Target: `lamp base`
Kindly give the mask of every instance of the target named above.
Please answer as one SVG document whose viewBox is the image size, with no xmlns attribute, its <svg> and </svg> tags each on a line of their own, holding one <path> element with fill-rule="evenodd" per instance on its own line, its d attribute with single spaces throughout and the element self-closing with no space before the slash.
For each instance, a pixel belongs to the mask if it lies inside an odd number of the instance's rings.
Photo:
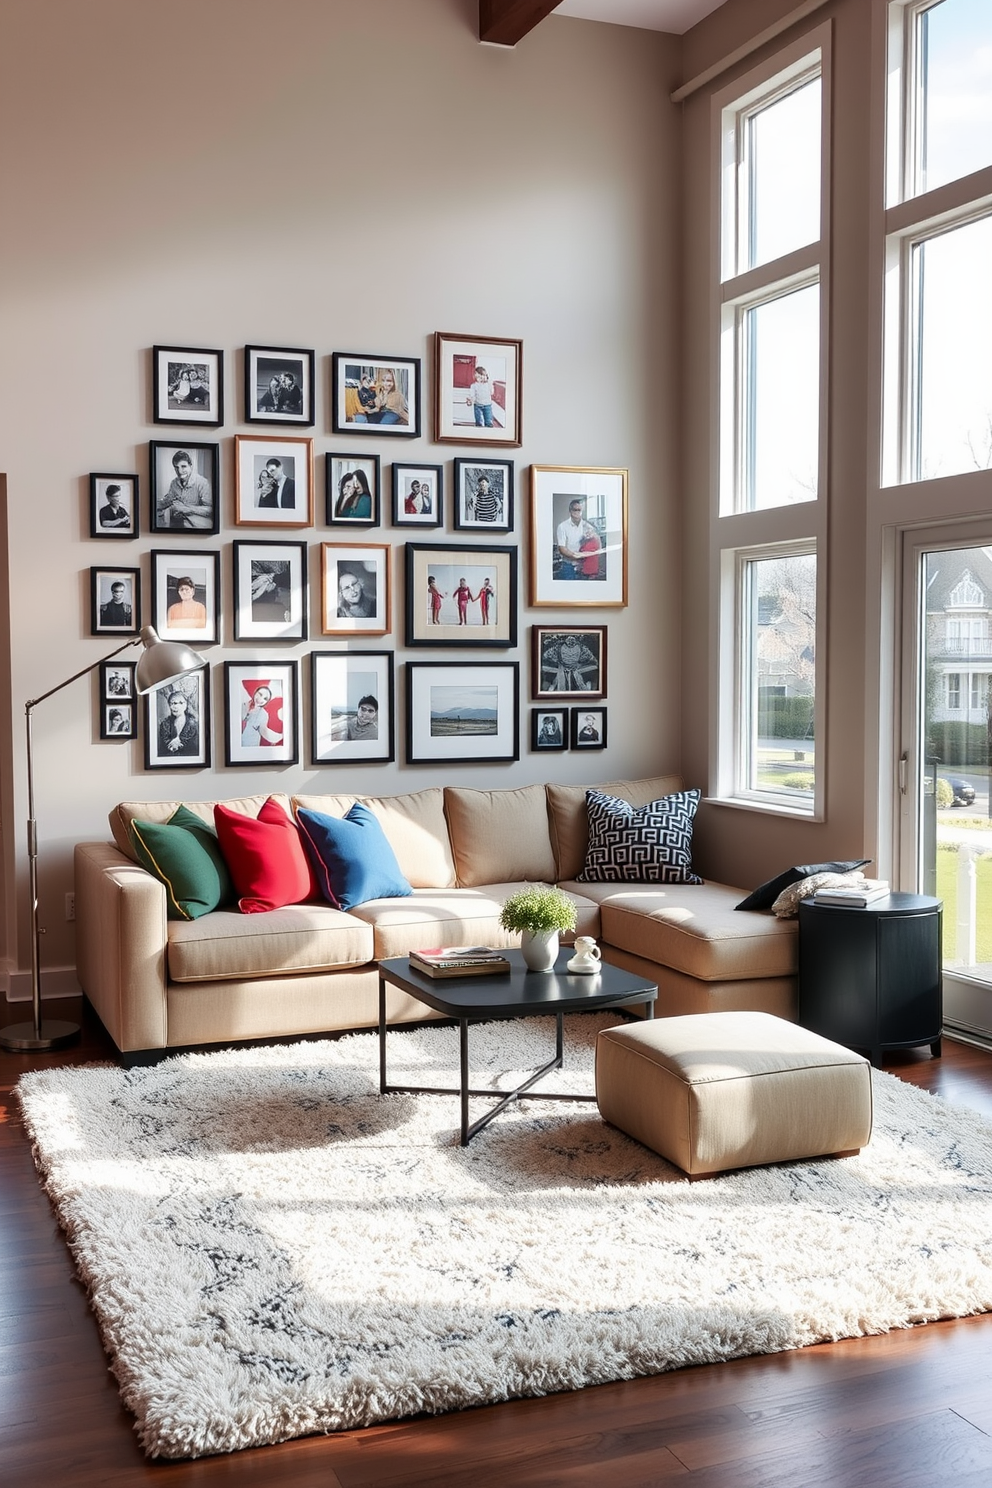
<svg viewBox="0 0 992 1488">
<path fill-rule="evenodd" d="M 60 1020 L 42 1020 L 40 1024 L 40 1037 L 33 1021 L 9 1025 L 0 1030 L 0 1048 L 13 1052 L 44 1052 L 61 1048 L 71 1044 L 79 1036 L 80 1028 L 76 1023 Z"/>
</svg>

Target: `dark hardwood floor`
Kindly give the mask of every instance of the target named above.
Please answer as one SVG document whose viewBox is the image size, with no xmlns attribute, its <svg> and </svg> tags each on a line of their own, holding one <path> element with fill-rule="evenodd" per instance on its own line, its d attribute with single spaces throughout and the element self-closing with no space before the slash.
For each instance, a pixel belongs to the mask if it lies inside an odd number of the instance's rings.
<svg viewBox="0 0 992 1488">
<path fill-rule="evenodd" d="M 7 1488 L 161 1484 L 163 1488 L 292 1485 L 302 1488 L 555 1488 L 641 1488 L 681 1481 L 691 1488 L 987 1488 L 992 1482 L 992 1316 L 953 1321 L 590 1389 L 182 1463 L 146 1461 L 137 1443 L 130 1415 L 122 1409 L 95 1324 L 51 1209 L 39 1186 L 11 1088 L 26 1068 L 110 1058 L 106 1035 L 88 1016 L 79 1046 L 50 1056 L 0 1055 L 0 1482 Z M 992 1117 L 992 1055 L 946 1039 L 941 1061 L 915 1051 L 893 1057 L 885 1068 L 901 1078 Z M 80 1019 L 79 1003 L 45 1003 L 46 1016 Z M 20 1004 L 1 1018 L 5 1023 L 26 1017 Z"/>
</svg>

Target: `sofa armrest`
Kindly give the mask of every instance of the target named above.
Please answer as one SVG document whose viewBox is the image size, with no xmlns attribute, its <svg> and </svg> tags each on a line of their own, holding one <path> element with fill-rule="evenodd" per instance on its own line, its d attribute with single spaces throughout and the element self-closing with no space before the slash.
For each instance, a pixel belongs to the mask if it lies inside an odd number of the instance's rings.
<svg viewBox="0 0 992 1488">
<path fill-rule="evenodd" d="M 109 843 L 83 843 L 75 847 L 77 975 L 79 982 L 121 1052 L 167 1046 L 166 956 L 167 946 L 166 897 L 164 886 Z"/>
</svg>

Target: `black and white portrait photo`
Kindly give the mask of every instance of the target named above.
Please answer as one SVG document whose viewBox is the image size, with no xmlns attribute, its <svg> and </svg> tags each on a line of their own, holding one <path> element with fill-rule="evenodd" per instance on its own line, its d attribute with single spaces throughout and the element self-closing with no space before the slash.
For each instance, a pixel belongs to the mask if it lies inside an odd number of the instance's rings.
<svg viewBox="0 0 992 1488">
<path fill-rule="evenodd" d="M 287 349 L 245 346 L 245 420 L 250 423 L 286 423 L 308 426 L 314 423 L 313 406 L 314 354 L 312 350 Z"/>
<path fill-rule="evenodd" d="M 309 438 L 285 438 L 239 434 L 235 437 L 236 501 L 236 521 L 239 525 L 274 526 L 309 526 L 312 520 L 313 485 L 312 480 L 313 441 Z"/>
<path fill-rule="evenodd" d="M 150 461 L 152 484 L 152 532 L 215 533 L 219 530 L 217 478 L 219 445 L 187 443 L 181 445 L 152 441 L 150 447 Z"/>
<path fill-rule="evenodd" d="M 116 634 L 136 634 L 140 627 L 140 573 L 138 569 L 91 568 L 91 635 Z"/>
<path fill-rule="evenodd" d="M 208 705 L 204 669 L 186 674 L 155 689 L 147 695 L 147 711 L 145 735 L 145 768 L 175 768 L 204 766 L 210 763 Z"/>
<path fill-rule="evenodd" d="M 307 633 L 307 544 L 291 542 L 240 541 L 233 544 L 234 568 L 234 639 L 305 640 Z"/>
<path fill-rule="evenodd" d="M 533 695 L 536 699 L 553 696 L 586 696 L 592 698 L 603 696 L 606 690 L 606 627 L 590 627 L 563 629 L 538 626 L 533 628 Z"/>
<path fill-rule="evenodd" d="M 386 634 L 390 628 L 390 612 L 388 574 L 389 546 L 376 544 L 360 547 L 325 543 L 322 547 L 322 630 L 324 634 Z"/>
<path fill-rule="evenodd" d="M 536 751 L 561 751 L 568 748 L 568 709 L 533 709 L 531 715 L 531 750 Z"/>
<path fill-rule="evenodd" d="M 219 426 L 223 420 L 223 353 L 219 350 L 157 346 L 153 347 L 154 421 Z"/>
<path fill-rule="evenodd" d="M 511 531 L 513 524 L 513 461 L 455 459 L 453 463 L 455 487 L 455 513 L 454 524 L 456 529 Z"/>
<path fill-rule="evenodd" d="M 90 473 L 90 537 L 133 539 L 138 536 L 138 476 L 134 474 L 118 475 Z"/>
<path fill-rule="evenodd" d="M 587 749 L 602 749 L 606 747 L 606 729 L 607 711 L 605 707 L 587 709 L 574 706 L 571 710 L 571 747 L 576 750 Z"/>
</svg>

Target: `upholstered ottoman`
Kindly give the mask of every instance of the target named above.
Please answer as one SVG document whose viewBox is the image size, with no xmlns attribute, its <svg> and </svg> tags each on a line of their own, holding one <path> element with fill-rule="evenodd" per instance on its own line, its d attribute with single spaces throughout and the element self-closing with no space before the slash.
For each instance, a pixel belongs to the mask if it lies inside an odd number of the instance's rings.
<svg viewBox="0 0 992 1488">
<path fill-rule="evenodd" d="M 865 1058 L 806 1029 L 766 1013 L 733 1011 L 665 1018 L 606 1029 L 598 1035 L 596 1051 L 596 1095 L 602 1117 L 696 1178 L 735 1168 L 829 1155 L 852 1155 L 869 1141 L 872 1125 L 871 1065 Z"/>
</svg>

